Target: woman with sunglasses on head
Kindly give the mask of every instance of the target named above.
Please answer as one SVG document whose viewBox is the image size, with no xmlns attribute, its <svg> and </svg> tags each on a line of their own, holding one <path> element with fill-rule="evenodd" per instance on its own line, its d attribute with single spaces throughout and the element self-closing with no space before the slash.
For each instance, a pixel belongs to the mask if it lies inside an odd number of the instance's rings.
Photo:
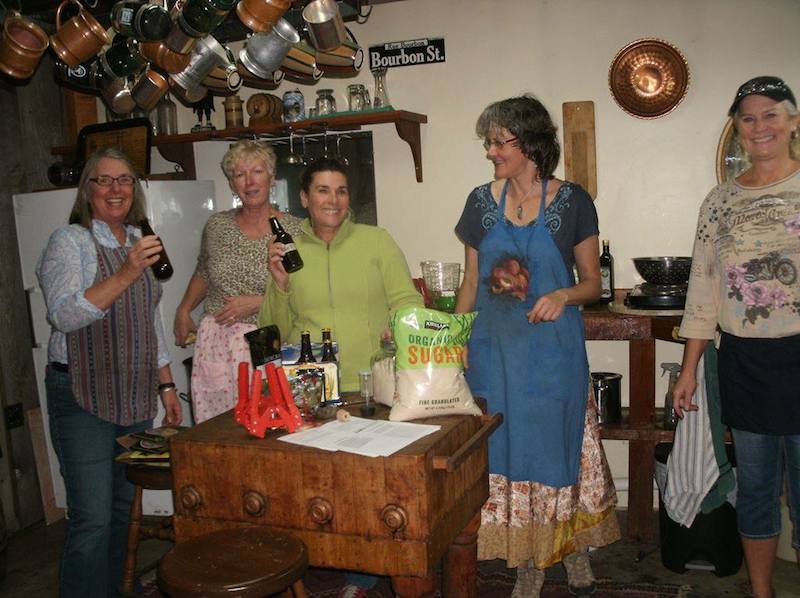
<svg viewBox="0 0 800 598">
<path fill-rule="evenodd" d="M 736 516 L 753 595 L 757 598 L 773 598 L 772 577 L 781 527 L 780 498 L 787 478 L 787 496 L 794 524 L 792 547 L 800 549 L 800 333 L 800 129 L 800 117 L 795 96 L 783 80 L 772 76 L 759 76 L 741 85 L 728 112 L 751 167 L 733 179 L 717 185 L 707 196 L 700 209 L 695 240 L 692 267 L 680 336 L 686 339 L 681 374 L 673 392 L 673 405 L 678 416 L 698 409 L 693 400 L 697 384 L 697 367 L 704 352 L 717 359 L 722 421 L 732 429 L 737 469 Z M 717 339 L 717 352 L 708 342 Z"/>
<path fill-rule="evenodd" d="M 125 465 L 114 460 L 123 451 L 116 438 L 152 427 L 160 397 L 165 410 L 164 425 L 180 425 L 182 414 L 172 377 L 163 326 L 156 308 L 162 291 L 149 266 L 156 262 L 163 247 L 156 236 L 142 236 L 137 224 L 146 217 L 144 193 L 129 159 L 117 149 L 103 149 L 86 161 L 68 225 L 53 232 L 36 268 L 52 329 L 49 342 L 46 387 L 50 433 L 65 484 L 68 516 L 66 536 L 61 556 L 59 593 L 61 597 L 117 596 L 125 557 L 129 511 L 135 488 L 125 477 Z"/>
<path fill-rule="evenodd" d="M 489 439 L 490 496 L 483 508 L 478 540 L 479 560 L 501 558 L 518 571 L 512 597 L 538 597 L 545 579 L 544 569 L 563 561 L 572 595 L 589 595 L 596 589 L 586 549 L 606 545 L 620 538 L 615 512 L 616 494 L 600 440 L 585 348 L 584 325 L 578 306 L 598 300 L 601 290 L 599 265 L 597 216 L 591 198 L 579 185 L 553 177 L 560 153 L 555 127 L 544 105 L 529 95 L 498 101 L 485 108 L 475 128 L 494 167 L 494 181 L 472 190 L 455 231 L 465 245 L 465 274 L 457 299 L 456 312 L 478 311 L 468 347 L 466 377 L 474 395 L 486 398 L 489 413 L 504 413 L 504 423 Z M 573 280 L 573 266 L 577 266 L 579 281 Z"/>
</svg>

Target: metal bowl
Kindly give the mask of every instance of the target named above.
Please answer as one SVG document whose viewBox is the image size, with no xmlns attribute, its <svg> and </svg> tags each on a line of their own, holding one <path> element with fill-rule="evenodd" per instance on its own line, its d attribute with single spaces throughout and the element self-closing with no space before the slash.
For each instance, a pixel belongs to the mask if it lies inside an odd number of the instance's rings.
<svg viewBox="0 0 800 598">
<path fill-rule="evenodd" d="M 691 257 L 679 257 L 665 256 L 663 257 L 645 257 L 633 258 L 635 268 L 639 275 L 648 283 L 659 285 L 680 285 L 687 284 L 689 279 L 692 259 Z"/>
</svg>

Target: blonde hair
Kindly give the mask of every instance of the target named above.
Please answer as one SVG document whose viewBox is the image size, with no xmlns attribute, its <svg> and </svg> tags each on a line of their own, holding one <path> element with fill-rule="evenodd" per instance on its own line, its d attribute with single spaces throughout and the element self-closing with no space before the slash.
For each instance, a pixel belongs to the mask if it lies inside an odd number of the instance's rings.
<svg viewBox="0 0 800 598">
<path fill-rule="evenodd" d="M 91 203 L 92 191 L 90 187 L 91 179 L 95 177 L 99 162 L 103 159 L 112 159 L 124 163 L 130 172 L 136 179 L 134 183 L 133 202 L 124 222 L 125 224 L 137 226 L 147 216 L 145 195 L 134 166 L 126 154 L 116 148 L 105 148 L 94 153 L 87 161 L 80 176 L 76 198 L 71 211 L 69 219 L 69 224 L 79 224 L 84 227 L 91 230 L 91 222 L 93 217 Z"/>
<path fill-rule="evenodd" d="M 245 139 L 233 143 L 223 157 L 221 163 L 221 167 L 230 184 L 232 181 L 234 168 L 240 161 L 247 160 L 258 159 L 263 161 L 266 165 L 269 173 L 274 179 L 277 169 L 277 162 L 276 155 L 271 146 L 259 141 Z"/>
</svg>

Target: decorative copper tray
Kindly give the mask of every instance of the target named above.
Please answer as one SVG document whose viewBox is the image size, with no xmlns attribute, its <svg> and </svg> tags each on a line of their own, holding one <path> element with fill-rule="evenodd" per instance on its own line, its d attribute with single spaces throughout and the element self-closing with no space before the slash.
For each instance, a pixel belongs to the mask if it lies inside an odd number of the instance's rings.
<svg viewBox="0 0 800 598">
<path fill-rule="evenodd" d="M 688 65 L 684 56 L 677 48 L 665 41 L 653 38 L 643 38 L 630 43 L 619 51 L 612 62 L 609 71 L 609 87 L 616 102 L 625 111 L 634 116 L 647 119 L 660 117 L 670 112 L 681 102 L 688 88 L 690 77 Z"/>
</svg>

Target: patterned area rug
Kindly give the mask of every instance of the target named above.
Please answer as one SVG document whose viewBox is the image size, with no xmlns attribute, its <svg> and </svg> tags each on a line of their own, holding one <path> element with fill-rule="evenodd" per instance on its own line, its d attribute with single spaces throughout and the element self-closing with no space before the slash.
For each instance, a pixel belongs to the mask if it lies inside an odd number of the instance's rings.
<svg viewBox="0 0 800 598">
<path fill-rule="evenodd" d="M 605 579 L 597 581 L 597 590 L 591 598 L 685 598 L 689 596 L 690 586 L 646 583 L 620 583 Z M 506 568 L 503 561 L 479 562 L 478 571 L 479 584 L 478 593 L 479 598 L 504 598 L 509 597 L 514 586 L 516 572 Z M 340 571 L 320 569 L 309 569 L 303 581 L 310 598 L 335 598 L 344 583 L 344 574 Z M 565 580 L 547 579 L 540 598 L 565 598 L 570 597 Z M 388 578 L 381 578 L 375 588 L 369 591 L 368 598 L 395 598 Z M 155 583 L 154 574 L 149 574 L 142 580 L 145 598 L 161 598 L 162 594 L 158 590 Z"/>
</svg>

